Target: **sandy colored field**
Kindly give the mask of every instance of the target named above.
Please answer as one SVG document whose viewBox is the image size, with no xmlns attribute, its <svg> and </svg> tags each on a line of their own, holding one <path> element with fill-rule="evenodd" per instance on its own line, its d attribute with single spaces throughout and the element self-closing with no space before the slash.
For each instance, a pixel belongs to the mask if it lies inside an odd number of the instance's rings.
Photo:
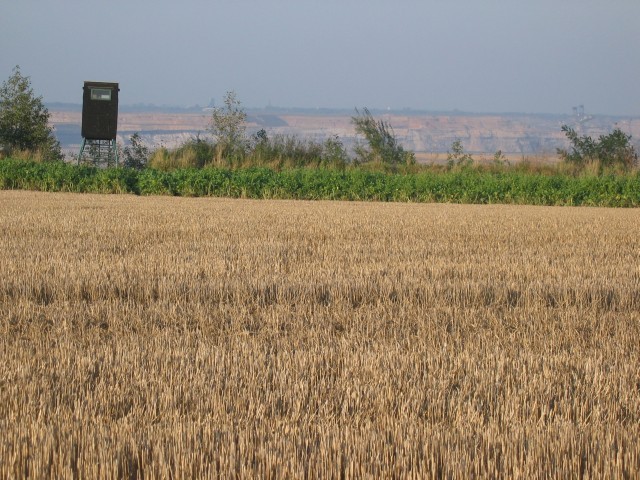
<svg viewBox="0 0 640 480">
<path fill-rule="evenodd" d="M 412 478 L 637 478 L 640 473 L 640 211 L 566 208 L 266 201 L 79 195 L 2 191 L 0 203 L 0 478 L 137 478 L 304 478 L 327 477 Z"/>
</svg>

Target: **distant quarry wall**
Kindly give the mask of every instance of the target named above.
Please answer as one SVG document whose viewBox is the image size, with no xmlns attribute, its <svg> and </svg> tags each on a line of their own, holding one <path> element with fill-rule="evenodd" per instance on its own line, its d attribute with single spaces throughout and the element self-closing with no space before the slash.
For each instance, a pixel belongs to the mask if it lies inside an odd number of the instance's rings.
<svg viewBox="0 0 640 480">
<path fill-rule="evenodd" d="M 507 157 L 515 159 L 535 155 L 554 157 L 557 148 L 569 145 L 560 127 L 564 124 L 572 125 L 581 135 L 589 135 L 595 138 L 617 127 L 632 135 L 634 144 L 640 145 L 640 118 L 631 118 L 596 116 L 585 121 L 570 115 L 480 114 L 447 113 L 443 114 L 380 112 L 373 112 L 374 116 L 389 123 L 405 148 L 416 152 L 418 159 L 424 161 L 440 161 L 446 159 L 446 154 L 454 141 L 460 140 L 465 150 L 478 156 L 491 156 L 500 149 Z M 168 113 L 150 112 L 121 113 L 119 117 L 118 143 L 126 144 L 133 133 L 138 132 L 146 144 L 153 148 L 159 147 L 174 148 L 198 136 L 206 138 L 210 112 Z M 247 131 L 250 135 L 263 128 L 270 135 L 291 135 L 320 141 L 338 135 L 347 148 L 355 146 L 356 138 L 351 121 L 352 113 L 273 112 L 259 111 L 248 111 Z M 80 129 L 81 113 L 74 111 L 55 111 L 50 111 L 52 124 L 64 150 L 71 153 L 78 150 L 81 142 Z"/>
</svg>

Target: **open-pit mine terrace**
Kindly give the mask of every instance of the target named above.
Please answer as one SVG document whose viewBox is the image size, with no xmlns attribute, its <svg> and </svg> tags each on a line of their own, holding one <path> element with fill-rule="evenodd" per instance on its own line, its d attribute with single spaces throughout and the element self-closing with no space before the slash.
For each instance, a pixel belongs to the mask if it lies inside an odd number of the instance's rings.
<svg viewBox="0 0 640 480">
<path fill-rule="evenodd" d="M 491 158 L 498 149 L 513 160 L 536 155 L 552 161 L 556 158 L 556 148 L 566 146 L 566 139 L 560 127 L 564 124 L 572 125 L 581 135 L 589 135 L 595 138 L 617 127 L 632 136 L 636 143 L 640 137 L 640 118 L 599 116 L 504 114 L 435 113 L 407 111 L 373 111 L 375 117 L 389 123 L 405 148 L 414 151 L 420 161 L 444 161 L 452 143 L 459 138 L 465 150 L 480 158 Z M 347 147 L 352 146 L 356 139 L 351 119 L 356 111 L 286 110 L 268 109 L 247 110 L 248 118 L 247 127 L 249 134 L 265 128 L 268 135 L 294 135 L 320 141 L 337 134 Z M 198 135 L 206 137 L 211 115 L 209 110 L 159 111 L 128 111 L 121 109 L 118 121 L 119 142 L 126 143 L 131 135 L 137 131 L 150 146 L 175 147 Z M 73 151 L 80 146 L 81 113 L 79 108 L 71 110 L 50 109 L 51 121 L 65 150 Z"/>
</svg>

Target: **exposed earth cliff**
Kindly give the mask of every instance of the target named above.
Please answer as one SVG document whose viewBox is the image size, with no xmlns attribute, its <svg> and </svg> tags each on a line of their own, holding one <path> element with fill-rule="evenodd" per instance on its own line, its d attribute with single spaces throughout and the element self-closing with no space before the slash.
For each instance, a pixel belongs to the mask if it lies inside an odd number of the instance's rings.
<svg viewBox="0 0 640 480">
<path fill-rule="evenodd" d="M 603 116 L 588 117 L 569 115 L 487 114 L 396 112 L 373 112 L 374 116 L 389 123 L 405 148 L 416 152 L 418 159 L 424 161 L 446 158 L 446 154 L 455 140 L 459 139 L 468 153 L 491 156 L 499 150 L 512 159 L 533 155 L 555 156 L 556 148 L 568 145 L 561 129 L 562 124 L 572 125 L 581 135 L 589 135 L 595 138 L 617 127 L 632 135 L 634 143 L 638 144 L 640 137 L 640 118 L 607 117 Z M 319 140 L 338 135 L 347 146 L 354 145 L 355 133 L 350 119 L 354 112 L 293 111 L 264 109 L 252 111 L 248 110 L 248 132 L 252 133 L 264 128 L 270 136 L 277 134 L 292 135 Z M 124 111 L 119 114 L 118 125 L 118 142 L 125 143 L 134 132 L 139 132 L 146 143 L 153 146 L 175 147 L 197 135 L 206 136 L 211 113 L 206 111 L 164 112 L 154 111 Z M 80 131 L 81 115 L 80 110 L 57 110 L 51 109 L 51 120 L 64 149 L 72 151 L 78 147 L 81 141 Z"/>
</svg>

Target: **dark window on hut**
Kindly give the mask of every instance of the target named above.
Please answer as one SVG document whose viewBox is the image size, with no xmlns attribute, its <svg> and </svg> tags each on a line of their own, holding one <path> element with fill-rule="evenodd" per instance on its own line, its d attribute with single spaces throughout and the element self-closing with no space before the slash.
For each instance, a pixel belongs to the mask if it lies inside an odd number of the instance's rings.
<svg viewBox="0 0 640 480">
<path fill-rule="evenodd" d="M 111 99 L 111 89 L 97 88 L 92 88 L 91 91 L 91 100 L 99 100 L 110 101 Z"/>
</svg>

